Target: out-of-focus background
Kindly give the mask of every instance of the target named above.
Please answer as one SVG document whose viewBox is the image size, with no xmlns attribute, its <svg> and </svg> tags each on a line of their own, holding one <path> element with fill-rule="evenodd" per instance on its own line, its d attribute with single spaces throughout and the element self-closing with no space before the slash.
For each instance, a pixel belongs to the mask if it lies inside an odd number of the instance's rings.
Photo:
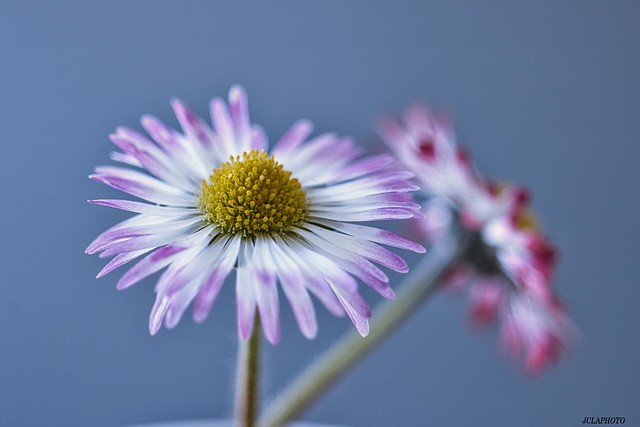
<svg viewBox="0 0 640 427">
<path fill-rule="evenodd" d="M 383 149 L 372 129 L 381 113 L 400 114 L 406 103 L 419 99 L 453 115 L 460 141 L 469 148 L 483 174 L 528 185 L 534 194 L 533 205 L 562 256 L 555 286 L 568 303 L 582 334 L 578 345 L 554 368 L 538 379 L 528 378 L 496 348 L 496 332 L 478 333 L 468 326 L 465 301 L 440 294 L 307 412 L 306 420 L 354 426 L 484 425 L 501 426 L 579 425 L 588 416 L 625 417 L 628 425 L 640 424 L 640 319 L 639 254 L 640 102 L 640 3 L 632 1 L 605 1 L 479 2 L 240 2 L 3 2 L 0 17 L 0 285 L 0 425 L 109 426 L 170 420 L 227 417 L 231 414 L 236 334 L 233 284 L 227 283 L 208 320 L 199 326 L 186 316 L 176 329 L 150 336 L 147 327 L 156 276 L 120 293 L 114 288 L 121 271 L 96 281 L 95 277 L 106 261 L 83 253 L 93 237 L 128 214 L 86 203 L 86 199 L 118 197 L 120 193 L 86 178 L 95 165 L 109 163 L 108 152 L 114 148 L 106 136 L 121 124 L 140 129 L 137 118 L 148 112 L 178 127 L 169 105 L 170 96 L 180 96 L 199 114 L 208 118 L 208 99 L 226 95 L 231 84 L 242 83 L 248 90 L 252 120 L 264 126 L 273 142 L 299 117 L 312 118 L 318 131 L 352 135 L 372 151 Z M 283 300 L 281 344 L 266 349 L 264 391 L 268 401 L 319 352 L 352 326 L 347 318 L 335 319 L 317 304 L 320 329 L 315 341 L 304 340 Z M 362 286 L 365 297 L 373 306 L 382 299 Z"/>
</svg>

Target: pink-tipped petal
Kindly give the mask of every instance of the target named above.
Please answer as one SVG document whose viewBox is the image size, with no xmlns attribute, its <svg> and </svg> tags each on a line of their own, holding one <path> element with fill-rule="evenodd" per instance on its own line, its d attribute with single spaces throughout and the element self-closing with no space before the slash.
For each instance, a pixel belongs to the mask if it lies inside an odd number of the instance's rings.
<svg viewBox="0 0 640 427">
<path fill-rule="evenodd" d="M 241 242 L 240 238 L 236 236 L 227 243 L 221 255 L 216 261 L 216 265 L 211 272 L 205 279 L 201 288 L 195 299 L 193 317 L 196 322 L 202 322 L 207 317 L 216 298 L 225 280 L 228 276 L 237 260 Z"/>
<path fill-rule="evenodd" d="M 258 125 L 253 125 L 251 131 L 251 150 L 256 150 L 260 151 L 262 150 L 266 151 L 268 147 L 268 139 L 266 133 L 262 127 Z"/>
<path fill-rule="evenodd" d="M 313 306 L 311 299 L 303 284 L 304 280 L 298 267 L 292 259 L 283 252 L 276 243 L 272 240 L 268 244 L 271 255 L 277 268 L 277 273 L 280 279 L 285 295 L 289 301 L 300 329 L 304 336 L 309 339 L 314 338 L 317 332 L 317 323 Z"/>
<path fill-rule="evenodd" d="M 350 318 L 356 327 L 361 336 L 366 337 L 369 332 L 369 326 L 368 319 L 372 316 L 368 305 L 357 291 L 348 291 L 330 282 L 331 287 L 335 292 Z"/>
<path fill-rule="evenodd" d="M 129 154 L 115 151 L 111 151 L 109 154 L 109 158 L 114 161 L 136 167 L 140 168 L 144 167 L 143 166 L 140 161 L 133 156 Z"/>
<path fill-rule="evenodd" d="M 184 176 L 193 184 L 199 184 L 201 179 L 210 173 L 204 166 L 201 161 L 197 156 L 194 148 L 190 147 L 189 140 L 175 130 L 167 126 L 154 116 L 146 115 L 141 118 L 141 124 L 145 129 L 162 148 L 166 151 L 172 160 L 172 163 L 176 169 L 176 173 L 179 173 Z"/>
<path fill-rule="evenodd" d="M 164 317 L 166 313 L 169 308 L 170 303 L 170 299 L 164 295 L 158 294 L 154 305 L 151 312 L 149 324 L 149 328 L 151 335 L 155 335 L 159 330 L 162 324 Z"/>
<path fill-rule="evenodd" d="M 356 222 L 364 222 L 388 220 L 401 219 L 408 219 L 414 217 L 414 212 L 408 210 L 395 208 L 381 208 L 379 209 L 373 209 L 363 212 L 340 213 L 326 212 L 312 212 L 321 218 L 335 221 Z"/>
<path fill-rule="evenodd" d="M 141 250 L 130 252 L 121 253 L 115 256 L 98 274 L 95 278 L 100 278 L 119 267 L 125 264 L 149 251 L 148 249 Z"/>
<path fill-rule="evenodd" d="M 298 230 L 298 233 L 307 241 L 318 249 L 318 251 L 338 264 L 344 268 L 344 264 L 348 264 L 359 270 L 365 271 L 375 277 L 382 281 L 388 281 L 387 276 L 381 270 L 361 256 L 350 251 L 346 250 L 335 244 L 326 240 L 315 234 L 305 230 Z"/>
<path fill-rule="evenodd" d="M 395 159 L 390 155 L 384 154 L 382 155 L 368 157 L 362 160 L 355 162 L 344 168 L 335 176 L 336 182 L 345 181 L 361 177 L 380 170 L 384 167 L 392 163 Z"/>
<path fill-rule="evenodd" d="M 379 229 L 360 225 L 332 222 L 331 227 L 353 236 L 394 247 L 412 251 L 418 253 L 425 253 L 426 249 L 421 245 L 413 241 L 387 230 Z"/>
<path fill-rule="evenodd" d="M 126 227 L 107 231 L 98 236 L 87 249 L 86 252 L 92 254 L 106 249 L 114 245 L 127 239 L 144 236 L 155 235 L 176 231 L 183 231 L 202 221 L 198 218 L 189 218 L 185 220 L 164 221 L 159 223 Z"/>
<path fill-rule="evenodd" d="M 181 207 L 188 207 L 194 205 L 194 196 L 186 193 L 183 191 L 170 186 L 163 182 L 149 176 L 133 170 L 105 166 L 96 168 L 96 174 L 90 175 L 90 178 L 132 195 L 158 204 Z"/>
<path fill-rule="evenodd" d="M 289 239 L 285 241 L 280 238 L 276 238 L 280 249 L 296 264 L 304 278 L 305 285 L 321 302 L 334 316 L 342 317 L 345 313 L 343 308 L 332 289 L 323 277 L 323 273 L 331 277 L 337 277 L 331 271 L 339 272 L 340 277 L 335 280 L 340 280 L 345 278 L 350 279 L 349 275 L 344 273 L 341 269 L 326 258 Z M 355 280 L 351 287 L 356 288 Z"/>
<path fill-rule="evenodd" d="M 230 88 L 228 99 L 230 116 L 235 132 L 236 142 L 242 151 L 249 151 L 251 148 L 251 129 L 248 108 L 247 94 L 244 88 L 239 85 L 235 85 Z"/>
<path fill-rule="evenodd" d="M 166 206 L 153 205 L 145 203 L 126 200 L 114 199 L 99 199 L 97 200 L 88 200 L 89 203 L 111 207 L 118 209 L 155 216 L 167 217 L 171 217 L 200 214 L 195 208 L 178 208 Z"/>
<path fill-rule="evenodd" d="M 249 338 L 253 330 L 253 326 L 256 307 L 256 301 L 255 288 L 253 282 L 253 277 L 249 268 L 246 264 L 247 258 L 243 250 L 240 250 L 238 260 L 238 267 L 236 271 L 236 294 L 237 316 L 238 326 L 240 337 L 245 340 Z"/>
<path fill-rule="evenodd" d="M 264 332 L 267 339 L 271 344 L 277 344 L 280 338 L 279 307 L 279 302 L 276 284 L 276 279 L 275 270 L 268 250 L 268 246 L 263 237 L 257 237 L 254 248 L 251 243 L 247 244 L 247 256 L 249 268 L 253 277 L 252 283 L 254 287 L 257 304 Z"/>
<path fill-rule="evenodd" d="M 171 298 L 171 303 L 165 317 L 165 325 L 168 329 L 172 329 L 178 324 L 188 305 L 192 302 L 198 291 L 202 278 L 202 273 L 194 278 L 178 293 Z"/>
<path fill-rule="evenodd" d="M 213 126 L 214 130 L 218 136 L 222 144 L 231 155 L 240 153 L 240 149 L 234 145 L 234 134 L 233 125 L 225 102 L 219 98 L 211 99 L 210 108 Z"/>
<path fill-rule="evenodd" d="M 203 147 L 207 148 L 213 145 L 212 138 L 212 132 L 208 125 L 198 116 L 192 111 L 187 106 L 183 101 L 177 98 L 171 100 L 172 109 L 173 108 L 181 127 L 186 135 L 199 143 L 200 147 L 196 144 L 193 148 L 198 151 L 199 148 Z"/>
<path fill-rule="evenodd" d="M 190 231 L 186 230 L 178 230 L 178 231 L 153 235 L 144 235 L 110 243 L 108 247 L 104 249 L 103 256 L 113 256 L 122 252 L 128 252 L 145 249 L 152 249 L 157 247 L 166 245 L 174 241 L 184 237 L 190 234 Z"/>
<path fill-rule="evenodd" d="M 121 290 L 125 289 L 134 284 L 165 267 L 175 260 L 175 258 L 186 249 L 175 244 L 171 244 L 158 249 L 137 263 L 122 276 L 117 285 L 117 288 Z"/>
<path fill-rule="evenodd" d="M 274 156 L 278 158 L 288 158 L 306 138 L 310 135 L 313 130 L 313 123 L 306 119 L 301 119 L 294 123 L 291 127 L 280 139 L 277 143 L 273 151 Z"/>
</svg>

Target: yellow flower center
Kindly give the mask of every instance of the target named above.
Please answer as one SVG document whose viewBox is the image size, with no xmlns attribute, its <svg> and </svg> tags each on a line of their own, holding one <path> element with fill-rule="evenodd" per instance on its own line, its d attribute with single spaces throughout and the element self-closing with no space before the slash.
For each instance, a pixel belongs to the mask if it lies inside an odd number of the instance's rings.
<svg viewBox="0 0 640 427">
<path fill-rule="evenodd" d="M 208 181 L 203 180 L 198 205 L 209 222 L 217 226 L 223 233 L 238 234 L 254 237 L 260 234 L 279 234 L 288 232 L 291 228 L 304 220 L 307 210 L 305 195 L 298 180 L 291 177 L 291 172 L 283 170 L 282 166 L 275 161 L 273 155 L 269 156 L 263 151 L 254 150 L 235 157 L 231 156 L 229 161 L 214 170 Z"/>
</svg>

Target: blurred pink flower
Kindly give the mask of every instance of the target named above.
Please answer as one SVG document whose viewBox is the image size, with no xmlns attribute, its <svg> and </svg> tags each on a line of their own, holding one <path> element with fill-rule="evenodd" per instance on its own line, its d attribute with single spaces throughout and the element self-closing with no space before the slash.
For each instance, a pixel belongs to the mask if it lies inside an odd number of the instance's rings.
<svg viewBox="0 0 640 427">
<path fill-rule="evenodd" d="M 381 136 L 403 165 L 414 174 L 426 198 L 422 211 L 424 219 L 419 220 L 417 228 L 423 239 L 429 244 L 457 230 L 468 243 L 468 248 L 459 261 L 450 267 L 443 280 L 444 285 L 453 289 L 467 289 L 470 300 L 470 317 L 477 325 L 491 325 L 496 319 L 501 325 L 501 343 L 513 355 L 524 354 L 524 368 L 533 375 L 542 372 L 548 365 L 557 361 L 561 349 L 566 349 L 573 326 L 567 311 L 552 289 L 552 280 L 556 265 L 556 251 L 539 229 L 536 221 L 529 209 L 528 191 L 521 186 L 498 184 L 479 175 L 467 151 L 457 145 L 453 129 L 449 121 L 443 118 L 434 118 L 423 105 L 415 104 L 408 108 L 401 122 L 386 117 L 381 124 Z"/>
</svg>

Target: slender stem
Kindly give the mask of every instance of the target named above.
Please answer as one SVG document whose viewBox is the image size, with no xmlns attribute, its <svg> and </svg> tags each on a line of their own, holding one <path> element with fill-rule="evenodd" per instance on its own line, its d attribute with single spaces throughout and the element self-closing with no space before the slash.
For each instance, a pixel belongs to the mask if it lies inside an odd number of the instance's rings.
<svg viewBox="0 0 640 427">
<path fill-rule="evenodd" d="M 255 312 L 253 331 L 247 342 L 240 337 L 238 339 L 238 349 L 236 373 L 235 408 L 235 427 L 254 427 L 258 412 L 259 400 L 260 337 L 260 321 L 258 311 Z"/>
<path fill-rule="evenodd" d="M 357 361 L 365 356 L 422 303 L 430 297 L 436 288 L 439 276 L 458 256 L 463 249 L 464 244 L 453 238 L 446 238 L 434 245 L 422 262 L 408 275 L 400 287 L 395 300 L 382 303 L 372 316 L 369 335 L 363 338 L 353 330 L 345 335 L 306 369 L 270 404 L 265 412 L 258 420 L 258 426 L 265 427 L 280 426 L 298 416 L 351 366 Z"/>
</svg>

